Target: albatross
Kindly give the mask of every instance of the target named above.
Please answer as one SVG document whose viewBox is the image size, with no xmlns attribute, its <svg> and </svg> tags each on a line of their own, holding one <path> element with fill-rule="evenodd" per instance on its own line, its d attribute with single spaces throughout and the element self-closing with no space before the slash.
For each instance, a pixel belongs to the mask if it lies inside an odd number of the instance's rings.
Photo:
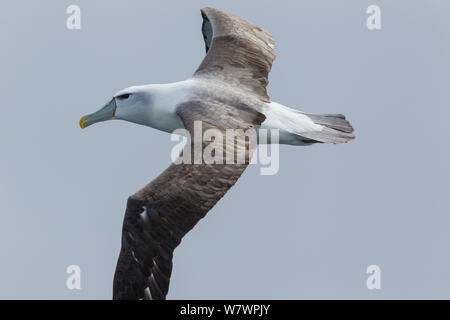
<svg viewBox="0 0 450 320">
<path fill-rule="evenodd" d="M 194 123 L 199 120 L 204 124 L 202 130 L 213 129 L 223 132 L 229 129 L 244 130 L 276 129 L 279 133 L 279 140 L 275 143 L 293 145 L 311 145 L 317 143 L 344 143 L 354 138 L 353 128 L 342 114 L 316 114 L 306 113 L 271 101 L 267 93 L 268 76 L 275 56 L 273 39 L 269 32 L 241 18 L 214 8 L 207 7 L 200 10 L 203 20 L 202 31 L 207 54 L 191 78 L 186 80 L 167 84 L 153 84 L 129 87 L 120 91 L 99 111 L 82 117 L 79 122 L 81 129 L 105 120 L 119 119 L 150 127 L 170 133 L 178 129 L 185 129 L 194 136 Z M 128 198 L 123 224 L 121 246 L 113 282 L 113 299 L 165 299 L 168 292 L 174 250 L 180 243 L 184 235 L 194 227 L 198 221 L 204 217 L 235 183 L 249 164 L 249 156 L 243 163 L 173 163 L 155 179 Z M 195 143 L 195 139 L 189 140 L 183 150 Z M 227 140 L 223 145 L 224 150 L 230 142 Z M 254 151 L 255 146 L 250 146 L 247 142 L 247 147 Z M 206 148 L 208 143 L 202 142 L 202 148 Z"/>
</svg>

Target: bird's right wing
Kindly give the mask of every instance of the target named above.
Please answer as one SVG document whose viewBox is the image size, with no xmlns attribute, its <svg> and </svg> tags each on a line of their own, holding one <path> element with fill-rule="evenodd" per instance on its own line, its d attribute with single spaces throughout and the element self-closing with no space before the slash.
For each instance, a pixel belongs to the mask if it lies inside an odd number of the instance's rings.
<svg viewBox="0 0 450 320">
<path fill-rule="evenodd" d="M 128 199 L 122 230 L 122 245 L 114 277 L 113 292 L 113 299 L 166 299 L 172 267 L 173 252 L 183 237 L 222 197 L 235 183 L 249 163 L 250 154 L 243 164 L 172 164 L 153 181 Z M 202 121 L 202 132 L 214 128 L 223 133 L 229 128 L 246 130 L 259 127 L 265 116 L 251 108 L 237 108 L 220 103 L 193 101 L 179 106 L 177 111 L 193 137 L 195 121 Z M 229 138 L 222 145 L 224 153 L 235 150 L 235 145 L 229 147 L 231 143 Z M 252 151 L 256 148 L 245 142 L 245 147 Z M 187 145 L 183 152 L 192 152 L 195 147 L 188 151 Z M 204 141 L 202 150 L 209 144 Z"/>
<path fill-rule="evenodd" d="M 253 24 L 234 15 L 213 8 L 207 7 L 201 10 L 203 20 L 202 31 L 205 42 L 206 51 L 206 55 L 201 64 L 195 72 L 194 77 L 203 77 L 218 78 L 235 86 L 246 90 L 250 93 L 257 95 L 260 99 L 266 102 L 270 101 L 266 88 L 268 81 L 268 75 L 271 69 L 273 60 L 275 59 L 274 42 L 270 33 L 263 29 Z"/>
</svg>

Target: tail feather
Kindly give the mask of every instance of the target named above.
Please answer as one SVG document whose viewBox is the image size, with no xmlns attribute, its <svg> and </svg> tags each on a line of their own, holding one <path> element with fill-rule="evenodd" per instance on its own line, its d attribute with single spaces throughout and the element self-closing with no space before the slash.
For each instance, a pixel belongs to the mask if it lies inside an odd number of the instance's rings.
<svg viewBox="0 0 450 320">
<path fill-rule="evenodd" d="M 336 130 L 348 133 L 352 133 L 354 130 L 349 121 L 347 121 L 345 116 L 341 114 L 322 114 L 324 115 L 316 114 L 305 114 L 309 117 L 316 123 Z"/>
<path fill-rule="evenodd" d="M 278 129 L 280 134 L 280 144 L 299 145 L 310 145 L 316 143 L 332 143 L 334 144 L 347 142 L 355 138 L 351 124 L 346 119 L 344 115 L 340 114 L 312 114 L 302 112 L 296 109 L 290 108 L 272 101 L 267 106 L 264 112 L 266 119 L 260 128 L 267 129 Z"/>
<path fill-rule="evenodd" d="M 340 114 L 313 114 L 303 113 L 307 116 L 316 124 L 323 126 L 323 129 L 320 131 L 312 131 L 299 133 L 301 136 L 319 143 L 331 143 L 335 144 L 347 142 L 355 138 L 355 135 L 353 134 L 354 130 L 349 121 L 347 121 L 344 115 Z"/>
</svg>

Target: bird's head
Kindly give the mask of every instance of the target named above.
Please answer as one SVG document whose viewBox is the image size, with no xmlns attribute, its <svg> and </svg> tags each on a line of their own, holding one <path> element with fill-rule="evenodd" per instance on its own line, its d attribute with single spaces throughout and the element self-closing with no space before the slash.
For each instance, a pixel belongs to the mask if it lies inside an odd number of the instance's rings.
<svg viewBox="0 0 450 320">
<path fill-rule="evenodd" d="M 124 89 L 116 93 L 111 100 L 107 103 L 98 111 L 88 115 L 83 116 L 79 121 L 79 125 L 83 129 L 95 123 L 108 120 L 119 119 L 141 124 L 146 124 L 144 119 L 147 119 L 151 103 L 151 96 L 149 90 L 144 86 L 136 86 Z"/>
</svg>

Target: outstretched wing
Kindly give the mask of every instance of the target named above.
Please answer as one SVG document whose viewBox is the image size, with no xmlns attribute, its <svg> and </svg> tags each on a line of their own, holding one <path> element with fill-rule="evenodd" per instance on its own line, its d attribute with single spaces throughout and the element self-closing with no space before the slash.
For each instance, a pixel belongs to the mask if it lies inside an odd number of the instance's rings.
<svg viewBox="0 0 450 320">
<path fill-rule="evenodd" d="M 266 102 L 270 101 L 266 88 L 268 81 L 268 75 L 271 69 L 272 63 L 275 58 L 274 46 L 274 42 L 270 33 L 257 26 L 238 17 L 213 8 L 208 7 L 201 10 L 203 19 L 202 30 L 207 54 L 199 67 L 194 74 L 195 77 L 204 77 L 219 78 L 241 88 L 248 90 L 260 97 L 260 99 Z"/>
<path fill-rule="evenodd" d="M 179 244 L 182 238 L 222 197 L 235 183 L 250 162 L 247 156 L 243 164 L 172 164 L 153 181 L 128 199 L 127 207 L 123 224 L 122 239 L 122 246 L 118 261 L 114 278 L 113 299 L 165 299 L 168 291 L 171 272 L 173 251 Z M 225 134 L 225 130 L 230 128 L 246 130 L 259 127 L 265 116 L 251 108 L 237 108 L 218 102 L 193 101 L 178 106 L 177 111 L 193 137 L 194 121 L 202 121 L 202 131 L 213 128 Z M 235 148 L 234 144 L 230 147 L 231 139 L 224 139 L 225 143 L 221 145 L 226 153 Z M 253 150 L 254 146 L 246 142 L 245 147 Z M 189 152 L 190 141 L 183 152 Z M 209 144 L 204 142 L 201 150 Z M 191 146 L 190 153 L 197 149 Z"/>
</svg>

